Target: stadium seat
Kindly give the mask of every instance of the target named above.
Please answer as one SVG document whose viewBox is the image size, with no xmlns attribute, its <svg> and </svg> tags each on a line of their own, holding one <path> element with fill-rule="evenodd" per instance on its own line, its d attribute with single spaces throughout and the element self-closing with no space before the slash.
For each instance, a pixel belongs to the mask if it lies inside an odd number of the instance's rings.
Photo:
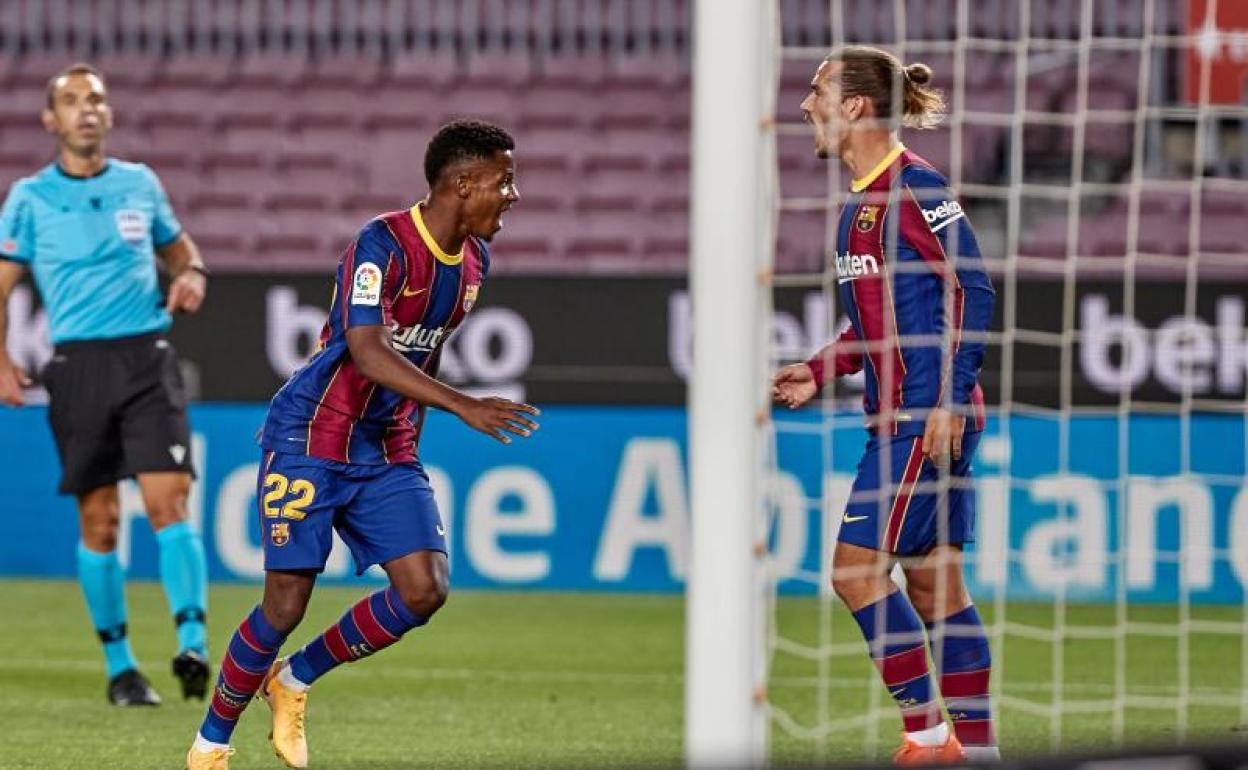
<svg viewBox="0 0 1248 770">
<path fill-rule="evenodd" d="M 458 79 L 462 70 L 462 63 L 454 53 L 441 50 L 437 52 L 427 51 L 405 52 L 392 57 L 385 70 L 386 82 L 393 85 L 423 87 L 431 85 L 440 89 L 446 89 Z"/>
<path fill-rule="evenodd" d="M 573 88 L 587 92 L 591 92 L 601 87 L 606 76 L 607 65 L 604 57 L 590 57 L 554 54 L 544 58 L 540 63 L 536 73 L 538 78 L 536 85 L 540 89 L 553 88 Z"/>
<path fill-rule="evenodd" d="M 206 235 L 250 267 L 271 258 L 255 249 L 261 234 L 284 269 L 297 269 L 304 244 L 283 241 L 270 219 L 318 214 L 358 224 L 379 211 L 407 204 L 423 190 L 422 147 L 440 123 L 456 116 L 478 116 L 505 124 L 516 137 L 522 205 L 508 220 L 508 234 L 517 242 L 511 265 L 544 270 L 568 260 L 617 266 L 632 258 L 647 269 L 679 269 L 687 256 L 691 91 L 687 48 L 662 44 L 686 33 L 692 3 L 642 8 L 643 3 L 539 4 L 522 12 L 506 3 L 438 4 L 432 19 L 409 25 L 415 5 L 332 2 L 304 18 L 264 7 L 258 15 L 266 40 L 229 37 L 242 20 L 211 3 L 187 13 L 188 34 L 175 41 L 163 14 L 147 14 L 132 24 L 121 53 L 93 37 L 118 119 L 109 151 L 156 167 L 181 215 L 207 218 Z M 997 184 L 1009 166 L 1016 52 L 1008 46 L 970 44 L 956 53 L 941 44 L 960 24 L 957 0 L 906 0 L 899 2 L 780 0 L 785 43 L 806 48 L 781 59 L 775 118 L 788 126 L 800 122 L 799 104 L 837 26 L 837 37 L 851 42 L 892 40 L 901 28 L 916 44 L 905 56 L 928 64 L 962 124 L 905 136 L 909 146 L 961 183 Z M 1130 165 L 1140 61 L 1138 49 L 1093 45 L 1088 69 L 1092 116 L 1083 135 L 1088 181 L 1118 180 Z M 78 56 L 30 51 L 0 61 L 0 177 L 11 180 L 49 160 L 52 142 L 38 123 L 46 78 Z M 1079 37 L 1079 28 L 1055 1 L 1032 4 L 1025 105 L 1032 112 L 1070 116 L 1078 108 L 1078 59 L 1068 42 Z M 809 132 L 782 134 L 778 143 L 780 192 L 785 198 L 835 198 L 847 180 L 837 165 L 812 156 Z M 1025 178 L 1052 184 L 1069 178 L 1074 131 L 1033 118 L 1023 132 Z M 1141 198 L 1141 242 L 1165 254 L 1186 251 L 1186 193 L 1146 194 Z M 780 234 L 782 266 L 819 270 L 825 213 L 785 212 Z M 1078 252 L 1120 259 L 1126 244 L 1126 201 L 1106 200 L 1101 211 L 1080 223 Z M 1022 16 L 1014 0 L 970 0 L 965 15 L 973 39 L 1016 40 Z M 1202 245 L 1227 246 L 1225 233 L 1247 214 L 1242 196 L 1206 186 L 1201 203 Z M 1094 36 L 1138 36 L 1142 0 L 1100 0 L 1093 4 Z M 1029 217 L 1020 252 L 1060 258 L 1067 254 L 1063 214 Z M 1182 34 L 1186 20 L 1159 4 L 1156 34 Z M 314 35 L 282 52 L 271 42 L 301 30 Z M 47 15 L 46 7 L 35 2 L 18 16 Z M 86 19 L 111 6 L 92 2 Z"/>
</svg>

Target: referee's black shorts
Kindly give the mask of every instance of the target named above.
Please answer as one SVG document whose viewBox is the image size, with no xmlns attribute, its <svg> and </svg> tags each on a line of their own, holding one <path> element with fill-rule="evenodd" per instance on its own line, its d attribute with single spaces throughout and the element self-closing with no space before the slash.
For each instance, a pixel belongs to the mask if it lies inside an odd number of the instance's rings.
<svg viewBox="0 0 1248 770">
<path fill-rule="evenodd" d="M 49 417 L 63 468 L 60 493 L 78 495 L 145 472 L 178 471 L 192 472 L 190 433 L 186 412 L 186 395 L 173 347 L 162 332 L 114 339 L 78 341 L 58 344 L 41 377 L 49 395 Z"/>
</svg>

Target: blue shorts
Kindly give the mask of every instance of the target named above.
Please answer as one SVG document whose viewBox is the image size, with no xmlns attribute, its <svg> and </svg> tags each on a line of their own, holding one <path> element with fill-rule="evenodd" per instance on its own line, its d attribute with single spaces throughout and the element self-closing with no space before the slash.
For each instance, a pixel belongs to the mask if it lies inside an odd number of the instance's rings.
<svg viewBox="0 0 1248 770">
<path fill-rule="evenodd" d="M 379 465 L 352 465 L 301 455 L 266 452 L 258 478 L 257 506 L 261 524 L 266 570 L 323 570 L 332 547 L 332 532 L 335 528 L 352 553 L 358 575 L 370 567 L 422 550 L 447 552 L 445 531 L 427 475 L 418 463 Z"/>
<path fill-rule="evenodd" d="M 975 497 L 971 476 L 971 462 L 981 434 L 974 432 L 963 435 L 961 457 L 953 463 L 947 474 L 943 474 L 922 455 L 922 436 L 870 438 L 839 527 L 838 541 L 853 545 L 904 556 L 927 554 L 939 544 L 958 545 L 974 541 Z"/>
</svg>

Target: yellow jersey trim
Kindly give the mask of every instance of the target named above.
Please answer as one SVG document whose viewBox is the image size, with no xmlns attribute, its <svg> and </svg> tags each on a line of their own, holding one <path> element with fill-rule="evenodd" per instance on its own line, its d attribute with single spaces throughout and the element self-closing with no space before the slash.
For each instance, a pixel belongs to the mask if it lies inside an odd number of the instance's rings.
<svg viewBox="0 0 1248 770">
<path fill-rule="evenodd" d="M 871 184 L 890 166 L 895 162 L 902 152 L 906 150 L 904 144 L 899 143 L 865 176 L 859 179 L 853 180 L 851 184 L 851 191 L 856 193 L 864 190 Z"/>
<path fill-rule="evenodd" d="M 444 251 L 429 232 L 425 224 L 420 210 L 421 204 L 417 203 L 410 210 L 410 215 L 424 243 L 437 260 L 447 265 L 457 265 L 461 263 L 463 258 L 463 249 L 451 256 Z"/>
</svg>

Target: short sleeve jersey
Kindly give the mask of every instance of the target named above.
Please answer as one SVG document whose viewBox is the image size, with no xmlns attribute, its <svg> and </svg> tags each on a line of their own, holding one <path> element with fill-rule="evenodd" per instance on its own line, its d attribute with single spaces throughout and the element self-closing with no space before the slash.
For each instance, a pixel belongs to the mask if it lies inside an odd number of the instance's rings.
<svg viewBox="0 0 1248 770">
<path fill-rule="evenodd" d="M 459 254 L 446 254 L 425 228 L 419 204 L 411 209 L 385 214 L 367 223 L 347 249 L 338 266 L 332 303 L 317 353 L 287 381 L 273 398 L 260 441 L 266 451 L 299 454 L 345 463 L 368 465 L 416 461 L 416 445 L 425 414 L 424 407 L 363 377 L 350 356 L 346 334 L 353 327 L 376 325 L 388 327 L 391 346 L 416 366 L 434 375 L 440 349 L 474 305 L 489 267 L 489 252 L 484 242 L 470 236 Z"/>
<path fill-rule="evenodd" d="M 13 184 L 0 211 L 0 257 L 29 265 L 49 317 L 51 339 L 55 343 L 77 340 L 112 339 L 167 329 L 172 322 L 162 303 L 154 251 L 176 240 L 183 230 L 156 175 L 146 165 L 109 159 L 101 172 L 93 177 L 70 177 L 55 163 Z"/>
</svg>

